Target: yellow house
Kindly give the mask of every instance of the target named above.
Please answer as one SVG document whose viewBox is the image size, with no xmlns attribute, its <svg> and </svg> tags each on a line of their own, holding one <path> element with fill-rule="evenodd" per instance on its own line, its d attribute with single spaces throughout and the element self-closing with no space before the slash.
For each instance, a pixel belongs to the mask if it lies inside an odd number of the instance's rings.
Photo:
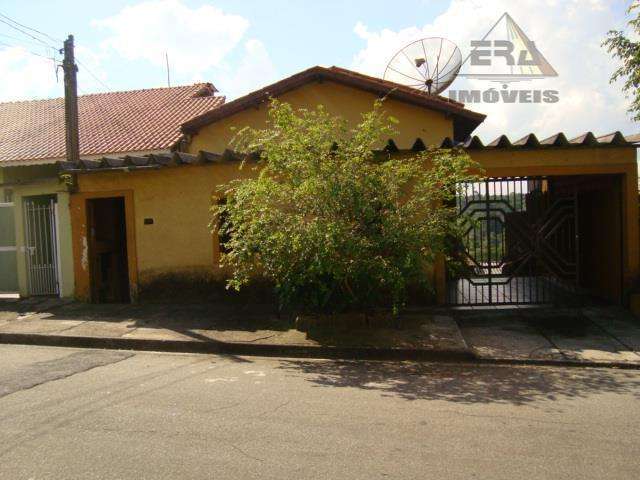
<svg viewBox="0 0 640 480">
<path fill-rule="evenodd" d="M 635 149 L 618 133 L 596 138 L 591 133 L 569 141 L 562 134 L 540 141 L 532 134 L 513 143 L 503 136 L 486 146 L 470 134 L 485 118 L 459 103 L 339 68 L 314 67 L 191 119 L 183 125 L 183 137 L 176 143 L 173 154 L 133 156 L 82 161 L 80 165 L 65 165 L 65 171 L 75 179 L 70 206 L 72 226 L 76 296 L 82 300 L 109 301 L 125 290 L 132 300 L 167 279 L 176 283 L 220 277 L 218 239 L 209 232 L 210 208 L 217 186 L 239 176 L 255 174 L 249 169 L 239 170 L 237 160 L 227 148 L 235 128 L 264 126 L 268 98 L 276 97 L 299 109 L 323 104 L 327 110 L 355 124 L 376 98 L 385 97 L 384 111 L 400 120 L 397 134 L 385 148 L 400 155 L 429 146 L 462 146 L 485 168 L 487 180 L 468 185 L 458 204 L 461 215 L 472 218 L 461 253 L 470 269 L 454 278 L 443 263 L 434 268 L 439 303 L 463 304 L 543 303 L 561 301 L 556 292 L 572 292 L 567 286 L 620 303 L 638 275 L 640 263 Z M 119 248 L 127 262 L 112 266 L 99 253 Z"/>
</svg>

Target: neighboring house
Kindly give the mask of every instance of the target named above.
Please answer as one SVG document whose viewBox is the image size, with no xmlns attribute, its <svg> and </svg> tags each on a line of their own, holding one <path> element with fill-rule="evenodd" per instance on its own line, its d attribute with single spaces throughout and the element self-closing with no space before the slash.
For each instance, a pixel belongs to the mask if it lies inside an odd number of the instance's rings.
<svg viewBox="0 0 640 480">
<path fill-rule="evenodd" d="M 77 298 L 98 301 L 109 299 L 101 292 L 128 291 L 131 299 L 158 286 L 200 284 L 207 279 L 220 279 L 226 273 L 219 268 L 220 243 L 209 227 L 211 201 L 221 200 L 217 186 L 227 181 L 257 174 L 254 168 L 238 169 L 238 157 L 227 149 L 235 128 L 265 126 L 268 99 L 274 96 L 296 108 L 313 108 L 319 104 L 354 125 L 378 98 L 385 96 L 384 110 L 398 119 L 397 134 L 384 148 L 392 155 L 406 155 L 429 146 L 443 147 L 460 146 L 485 169 L 486 180 L 470 185 L 458 200 L 460 214 L 472 217 L 465 240 L 467 272 L 449 272 L 443 260 L 433 267 L 438 302 L 454 304 L 507 304 L 556 302 L 570 285 L 613 302 L 621 302 L 640 272 L 636 156 L 635 148 L 619 132 L 596 138 L 591 132 L 569 140 L 561 133 L 540 141 L 533 133 L 513 142 L 503 135 L 486 146 L 471 133 L 486 118 L 459 103 L 339 68 L 313 67 L 185 122 L 182 128 L 184 135 L 173 154 L 81 160 L 81 164 L 65 164 L 65 171 L 74 177 L 76 188 L 71 196 L 71 217 Z M 95 229 L 108 223 L 123 242 L 111 241 L 111 249 L 119 248 L 125 260 L 107 286 L 97 270 Z"/>
<path fill-rule="evenodd" d="M 19 291 L 21 295 L 49 295 L 72 296 L 74 292 L 73 260 L 69 208 L 70 186 L 60 180 L 58 162 L 65 160 L 64 103 L 62 98 L 0 103 L 0 291 Z M 181 136 L 180 125 L 191 118 L 217 108 L 224 103 L 224 97 L 214 95 L 218 91 L 209 82 L 194 85 L 86 95 L 79 97 L 80 153 L 85 159 L 108 155 L 138 155 L 167 152 Z"/>
</svg>

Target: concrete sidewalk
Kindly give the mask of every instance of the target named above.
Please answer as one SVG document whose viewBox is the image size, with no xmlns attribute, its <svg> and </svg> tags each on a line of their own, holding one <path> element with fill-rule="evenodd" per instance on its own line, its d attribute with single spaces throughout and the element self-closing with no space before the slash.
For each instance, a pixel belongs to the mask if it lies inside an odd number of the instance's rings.
<svg viewBox="0 0 640 480">
<path fill-rule="evenodd" d="M 100 348 L 115 348 L 168 351 L 329 358 L 403 359 L 427 360 L 446 359 L 454 361 L 473 360 L 473 356 L 461 336 L 458 326 L 452 317 L 424 312 L 407 313 L 402 319 L 402 328 L 371 328 L 364 326 L 346 329 L 336 326 L 301 331 L 295 328 L 295 319 L 278 316 L 270 306 L 238 306 L 203 304 L 179 304 L 93 305 L 55 300 L 28 300 L 15 302 L 0 302 L 0 343 L 21 343 Z"/>
<path fill-rule="evenodd" d="M 30 344 L 188 352 L 328 358 L 353 358 L 492 362 L 497 363 L 527 363 L 640 368 L 640 324 L 625 310 L 615 307 L 571 309 L 528 308 L 506 309 L 427 309 L 403 314 L 400 328 L 342 327 L 314 328 L 304 331 L 296 329 L 293 319 L 279 317 L 270 306 L 224 306 L 209 304 L 188 304 L 89 305 L 52 299 L 28 299 L 0 302 L 0 343 L 26 343 Z"/>
<path fill-rule="evenodd" d="M 640 322 L 629 312 L 619 307 L 587 307 L 583 308 L 527 308 L 460 311 L 455 315 L 463 337 L 472 351 L 479 359 L 492 360 L 571 363 L 580 364 L 597 364 L 619 366 L 627 365 L 640 367 Z"/>
</svg>

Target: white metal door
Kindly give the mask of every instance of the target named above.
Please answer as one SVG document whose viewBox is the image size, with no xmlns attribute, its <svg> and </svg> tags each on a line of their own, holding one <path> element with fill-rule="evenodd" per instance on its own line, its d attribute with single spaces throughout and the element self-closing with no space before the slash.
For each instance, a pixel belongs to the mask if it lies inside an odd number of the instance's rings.
<svg viewBox="0 0 640 480">
<path fill-rule="evenodd" d="M 25 240 L 29 294 L 34 295 L 59 295 L 58 243 L 57 239 L 56 206 L 55 198 L 48 197 L 31 197 L 24 200 L 25 236 Z"/>
</svg>

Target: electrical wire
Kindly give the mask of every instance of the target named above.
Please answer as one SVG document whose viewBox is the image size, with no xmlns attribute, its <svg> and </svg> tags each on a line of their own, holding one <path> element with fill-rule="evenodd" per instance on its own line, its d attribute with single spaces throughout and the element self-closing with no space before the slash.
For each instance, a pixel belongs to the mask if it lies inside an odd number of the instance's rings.
<svg viewBox="0 0 640 480">
<path fill-rule="evenodd" d="M 32 27 L 27 26 L 0 12 L 0 17 L 2 17 L 11 22 L 21 27 L 25 28 L 45 37 L 55 42 L 61 43 L 64 41 L 59 39 L 58 39 L 38 30 Z"/>
<path fill-rule="evenodd" d="M 52 40 L 62 42 L 48 34 L 29 26 L 19 22 L 8 16 L 0 12 L 0 23 L 2 23 L 37 41 L 43 45 L 54 50 L 54 52 L 58 51 L 59 49 L 47 43 L 22 29 L 22 28 L 27 29 Z M 85 71 L 101 85 L 109 91 L 113 91 L 114 90 L 110 87 L 88 68 L 77 56 L 76 58 L 76 62 L 83 67 Z M 135 115 L 141 114 L 139 110 L 125 100 L 126 107 L 132 110 L 129 112 Z M 45 58 L 49 58 L 31 51 L 27 50 L 31 54 Z M 16 47 L 16 45 L 10 45 L 4 42 L 0 42 L 0 44 L 11 47 Z M 5 35 L 3 35 L 20 41 L 24 41 L 17 38 Z M 55 55 L 53 59 L 55 63 Z"/>
<path fill-rule="evenodd" d="M 31 34 L 12 24 L 0 18 L 0 23 L 2 23 L 8 26 L 37 41 L 47 47 L 53 48 L 55 49 L 56 47 Z"/>
<path fill-rule="evenodd" d="M 114 90 L 110 87 L 95 74 L 78 58 L 76 56 L 76 61 L 78 65 L 82 66 L 87 73 L 105 88 L 110 91 Z"/>
<path fill-rule="evenodd" d="M 7 33 L 1 33 L 0 31 L 0 37 L 4 37 L 9 39 L 18 41 L 25 44 L 34 45 L 40 48 L 42 48 L 42 44 L 38 42 L 34 42 L 34 41 L 19 37 L 6 34 Z M 52 48 L 54 47 L 50 47 L 48 48 Z M 56 51 L 59 49 L 55 49 Z"/>
<path fill-rule="evenodd" d="M 38 42 L 48 48 L 54 49 L 54 56 L 48 57 L 25 49 L 30 54 L 53 61 L 56 65 L 55 53 L 60 50 L 52 45 L 24 30 L 26 29 L 53 41 L 63 43 L 63 41 L 41 31 L 27 25 L 23 24 L 0 12 L 0 22 Z M 105 114 L 105 118 L 109 118 L 114 123 L 124 132 L 128 131 L 130 127 L 123 124 L 116 118 L 105 108 L 100 105 L 99 100 L 92 103 Z M 102 80 L 94 73 L 76 56 L 76 62 L 83 67 L 84 70 L 100 84 L 109 91 L 113 93 L 113 89 Z M 132 105 L 126 99 L 123 104 L 137 117 L 148 113 L 140 108 Z M 156 108 L 160 110 L 176 100 L 170 97 L 166 102 Z M 4 34 L 3 36 L 24 42 L 26 40 Z M 18 47 L 1 41 L 0 44 L 10 47 Z M 81 94 L 86 97 L 88 94 L 78 87 Z M 24 46 L 18 46 L 20 47 L 24 49 Z M 58 60 L 57 64 L 61 64 Z"/>
<path fill-rule="evenodd" d="M 20 48 L 32 55 L 43 58 L 48 60 L 52 60 L 55 64 L 56 61 L 55 56 L 51 56 L 51 57 L 34 52 L 24 48 L 24 46 L 18 45 L 14 45 L 1 41 L 0 40 L 0 45 L 1 45 L 12 48 Z"/>
</svg>

